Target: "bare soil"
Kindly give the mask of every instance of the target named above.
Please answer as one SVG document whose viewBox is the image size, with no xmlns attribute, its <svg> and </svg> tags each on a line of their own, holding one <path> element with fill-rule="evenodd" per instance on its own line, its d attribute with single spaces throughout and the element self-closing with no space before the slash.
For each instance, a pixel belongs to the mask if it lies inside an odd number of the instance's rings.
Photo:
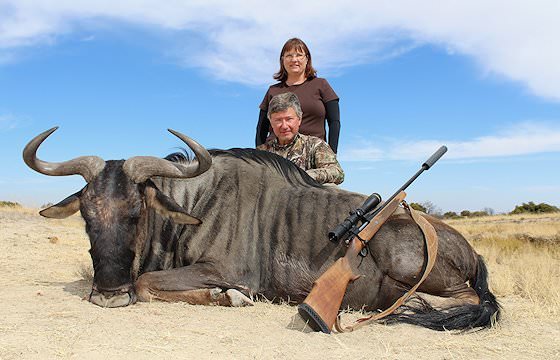
<svg viewBox="0 0 560 360">
<path fill-rule="evenodd" d="M 512 296 L 498 298 L 504 308 L 502 321 L 493 329 L 470 333 L 438 332 L 408 325 L 387 326 L 371 325 L 350 333 L 329 335 L 307 331 L 297 316 L 296 307 L 258 302 L 253 307 L 237 308 L 195 306 L 182 303 L 140 303 L 126 308 L 106 309 L 95 306 L 83 299 L 89 294 L 91 283 L 83 278 L 83 269 L 90 267 L 89 243 L 79 216 L 63 220 L 42 219 L 35 211 L 0 209 L 0 359 L 66 358 L 87 359 L 169 359 L 173 358 L 228 359 L 472 359 L 545 359 L 560 358 L 560 319 L 546 316 L 546 311 L 535 311 L 535 304 L 528 299 Z"/>
</svg>

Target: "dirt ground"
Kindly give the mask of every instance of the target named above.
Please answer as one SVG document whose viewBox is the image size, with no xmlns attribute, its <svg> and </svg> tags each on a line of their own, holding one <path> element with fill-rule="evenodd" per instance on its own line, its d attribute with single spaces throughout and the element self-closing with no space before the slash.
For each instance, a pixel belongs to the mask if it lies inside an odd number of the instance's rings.
<svg viewBox="0 0 560 360">
<path fill-rule="evenodd" d="M 297 317 L 295 307 L 258 302 L 255 307 L 233 308 L 194 306 L 181 303 L 140 303 L 126 308 L 104 309 L 82 300 L 89 292 L 91 284 L 82 277 L 81 270 L 90 266 L 89 245 L 80 217 L 61 220 L 43 219 L 34 212 L 0 209 L 0 359 L 68 358 L 85 359 L 169 359 L 173 358 L 220 359 L 503 359 L 545 359 L 560 358 L 560 319 L 548 317 L 534 311 L 535 306 L 529 300 L 516 297 L 499 297 L 504 309 L 502 322 L 495 328 L 468 334 L 438 332 L 407 325 L 388 326 L 371 325 L 351 333 L 329 335 L 305 331 L 304 326 Z"/>
</svg>

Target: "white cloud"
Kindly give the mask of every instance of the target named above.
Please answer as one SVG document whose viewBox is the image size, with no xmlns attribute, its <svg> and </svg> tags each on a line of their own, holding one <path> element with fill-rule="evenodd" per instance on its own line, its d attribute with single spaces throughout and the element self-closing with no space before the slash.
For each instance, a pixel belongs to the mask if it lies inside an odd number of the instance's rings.
<svg viewBox="0 0 560 360">
<path fill-rule="evenodd" d="M 389 140 L 387 145 L 383 148 L 365 143 L 361 146 L 344 150 L 340 155 L 341 160 L 348 161 L 408 160 L 424 160 L 442 145 L 446 145 L 449 149 L 445 156 L 446 159 L 476 159 L 525 155 L 550 152 L 560 152 L 560 126 L 533 122 L 526 122 L 515 125 L 496 134 L 483 136 L 470 140 L 423 140 L 406 142 L 394 140 Z"/>
<path fill-rule="evenodd" d="M 10 114 L 0 114 L 0 131 L 5 131 L 14 129 L 18 126 L 20 121 L 14 116 Z"/>
<path fill-rule="evenodd" d="M 486 73 L 499 75 L 524 84 L 535 94 L 560 101 L 560 47 L 556 37 L 560 32 L 560 7 L 555 0 L 526 1 L 516 0 L 428 1 L 396 0 L 392 2 L 361 0 L 351 2 L 331 1 L 247 1 L 239 2 L 222 0 L 188 1 L 129 0 L 125 1 L 34 0 L 5 0 L 0 3 L 0 55 L 21 47 L 56 41 L 58 35 L 69 33 L 81 27 L 93 27 L 96 22 L 86 21 L 92 19 L 105 19 L 169 30 L 172 37 L 178 39 L 177 49 L 184 64 L 202 68 L 217 78 L 249 84 L 266 84 L 271 81 L 272 69 L 276 69 L 278 52 L 284 41 L 289 37 L 298 36 L 306 40 L 312 49 L 314 57 L 321 70 L 335 71 L 343 67 L 399 55 L 412 47 L 426 43 L 442 46 L 451 52 L 473 57 Z M 188 41 L 194 35 L 199 37 L 203 46 L 189 46 Z"/>
</svg>

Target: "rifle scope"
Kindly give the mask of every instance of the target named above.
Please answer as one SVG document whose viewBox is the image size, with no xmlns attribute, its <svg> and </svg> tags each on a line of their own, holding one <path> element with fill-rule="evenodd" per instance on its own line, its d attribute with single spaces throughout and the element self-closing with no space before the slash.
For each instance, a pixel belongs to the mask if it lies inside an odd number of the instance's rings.
<svg viewBox="0 0 560 360">
<path fill-rule="evenodd" d="M 381 201 L 381 197 L 378 193 L 374 193 L 368 197 L 362 205 L 362 206 L 351 212 L 349 216 L 340 224 L 336 226 L 334 230 L 328 233 L 329 239 L 334 242 L 338 241 L 341 238 L 360 220 L 364 221 L 364 215 L 368 213 L 374 209 Z"/>
</svg>

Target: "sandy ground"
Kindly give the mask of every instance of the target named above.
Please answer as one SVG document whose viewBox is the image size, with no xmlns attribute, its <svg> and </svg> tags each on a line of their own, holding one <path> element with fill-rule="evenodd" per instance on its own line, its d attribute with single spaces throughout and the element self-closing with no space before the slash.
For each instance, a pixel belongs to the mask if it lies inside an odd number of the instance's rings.
<svg viewBox="0 0 560 360">
<path fill-rule="evenodd" d="M 304 331 L 295 307 L 258 302 L 255 307 L 233 308 L 194 306 L 181 303 L 140 303 L 126 308 L 104 309 L 93 305 L 82 299 L 89 293 L 90 285 L 80 274 L 80 269 L 90 266 L 89 245 L 80 217 L 63 220 L 47 220 L 33 213 L 0 209 L 0 359 L 58 358 L 101 359 L 116 357 L 120 359 L 160 359 L 183 358 L 212 359 L 498 359 L 545 359 L 560 358 L 560 319 L 548 317 L 534 311 L 535 307 L 529 300 L 515 297 L 499 298 L 504 308 L 503 320 L 496 328 L 469 334 L 457 334 L 433 331 L 408 325 L 389 326 L 371 325 L 351 333 L 329 335 Z"/>
</svg>

